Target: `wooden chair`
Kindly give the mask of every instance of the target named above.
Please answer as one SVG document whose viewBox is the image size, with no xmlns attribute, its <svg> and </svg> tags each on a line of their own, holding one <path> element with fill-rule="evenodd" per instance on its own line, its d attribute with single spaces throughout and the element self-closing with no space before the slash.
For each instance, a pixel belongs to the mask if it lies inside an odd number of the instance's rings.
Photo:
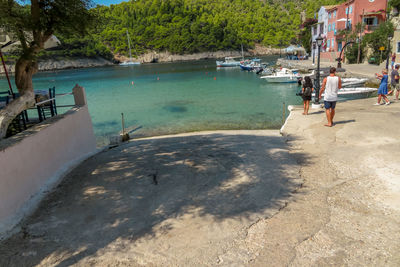
<svg viewBox="0 0 400 267">
<path fill-rule="evenodd" d="M 57 115 L 56 103 L 55 96 L 55 87 L 52 88 L 49 88 L 48 92 L 50 93 L 48 95 L 51 100 L 51 101 L 45 103 L 37 106 L 39 118 L 40 121 L 46 120 L 46 119 L 54 116 Z M 36 102 L 41 102 L 37 100 L 36 100 Z"/>
</svg>

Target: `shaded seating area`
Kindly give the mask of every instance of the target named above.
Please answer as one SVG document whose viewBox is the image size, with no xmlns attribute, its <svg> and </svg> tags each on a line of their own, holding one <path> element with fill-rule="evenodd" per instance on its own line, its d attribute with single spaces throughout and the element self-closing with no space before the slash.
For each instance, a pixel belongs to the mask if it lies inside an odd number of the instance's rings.
<svg viewBox="0 0 400 267">
<path fill-rule="evenodd" d="M 290 60 L 306 60 L 308 57 L 306 51 L 303 47 L 299 46 L 292 45 L 286 48 L 285 47 L 286 58 Z"/>
<path fill-rule="evenodd" d="M 38 111 L 38 118 L 40 122 L 56 115 L 57 115 L 56 99 L 54 98 L 56 97 L 55 92 L 55 87 L 53 87 L 48 89 L 48 92 L 44 91 L 36 91 L 35 94 L 36 107 Z"/>
<path fill-rule="evenodd" d="M 27 123 L 27 112 L 23 111 L 15 118 L 14 119 L 9 126 L 6 137 L 8 137 L 27 129 L 26 121 Z M 2 109 L 12 101 L 16 97 L 9 91 L 1 91 L 0 94 L 0 110 Z"/>
<path fill-rule="evenodd" d="M 56 99 L 55 86 L 46 90 L 35 90 L 35 106 L 26 110 L 22 111 L 12 122 L 9 126 L 6 137 L 9 137 L 23 131 L 32 126 L 45 120 L 55 116 L 58 114 L 57 110 Z M 19 97 L 19 93 L 13 93 L 9 91 L 0 91 L 0 110 L 2 109 L 11 102 Z M 72 104 L 67 106 L 73 106 Z"/>
</svg>

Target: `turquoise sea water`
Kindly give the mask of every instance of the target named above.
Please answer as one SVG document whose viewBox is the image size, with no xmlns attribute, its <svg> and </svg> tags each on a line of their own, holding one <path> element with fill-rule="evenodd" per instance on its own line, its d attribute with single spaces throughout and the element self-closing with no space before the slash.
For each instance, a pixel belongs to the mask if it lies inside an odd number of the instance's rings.
<svg viewBox="0 0 400 267">
<path fill-rule="evenodd" d="M 144 136 L 201 130 L 226 129 L 250 129 L 279 128 L 282 123 L 282 111 L 283 103 L 290 104 L 302 104 L 301 98 L 295 95 L 299 88 L 297 84 L 270 84 L 262 80 L 254 73 L 245 72 L 237 68 L 216 69 L 215 60 L 202 60 L 198 61 L 173 63 L 142 64 L 138 66 L 124 67 L 118 66 L 98 68 L 79 69 L 37 73 L 34 77 L 34 84 L 35 90 L 56 86 L 56 93 L 70 92 L 76 83 L 82 86 L 86 89 L 89 108 L 95 132 L 99 142 L 103 142 L 111 135 L 117 133 L 121 130 L 121 113 L 124 113 L 126 126 L 141 127 L 134 134 Z M 57 99 L 57 104 L 73 104 L 72 95 Z M 3 76 L 0 81 L 1 88 L 6 88 L 7 84 Z M 274 63 L 277 57 L 270 57 L 263 60 Z"/>
</svg>

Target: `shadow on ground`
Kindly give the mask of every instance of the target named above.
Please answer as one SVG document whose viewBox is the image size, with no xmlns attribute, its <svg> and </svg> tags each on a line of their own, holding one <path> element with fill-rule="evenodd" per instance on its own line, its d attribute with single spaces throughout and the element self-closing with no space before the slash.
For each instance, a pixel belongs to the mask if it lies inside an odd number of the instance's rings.
<svg viewBox="0 0 400 267">
<path fill-rule="evenodd" d="M 197 225 L 194 235 L 204 233 L 205 237 L 199 236 L 197 241 L 201 243 L 203 239 L 223 239 L 233 235 L 240 229 L 253 223 L 258 219 L 268 217 L 271 210 L 279 210 L 291 195 L 301 184 L 297 162 L 307 164 L 309 159 L 303 154 L 289 155 L 283 138 L 277 135 L 271 136 L 211 134 L 135 141 L 127 145 L 96 155 L 83 163 L 69 174 L 66 178 L 41 204 L 35 213 L 25 221 L 21 231 L 0 244 L 0 266 L 33 266 L 38 265 L 67 266 L 106 254 L 108 250 L 120 253 L 129 250 L 129 246 L 134 246 L 139 249 L 141 243 L 164 238 L 162 243 L 168 243 L 168 234 L 182 228 L 181 235 L 186 235 L 184 228 L 193 225 Z M 190 247 L 191 240 L 181 239 L 182 245 Z M 229 226 L 220 226 L 229 219 Z"/>
</svg>

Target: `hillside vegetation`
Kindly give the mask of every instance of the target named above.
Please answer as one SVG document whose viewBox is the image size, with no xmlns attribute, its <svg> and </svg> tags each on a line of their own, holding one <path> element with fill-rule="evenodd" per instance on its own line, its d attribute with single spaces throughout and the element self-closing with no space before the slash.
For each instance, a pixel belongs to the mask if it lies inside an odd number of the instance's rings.
<svg viewBox="0 0 400 267">
<path fill-rule="evenodd" d="M 223 50 L 239 50 L 242 43 L 245 49 L 253 47 L 255 43 L 273 47 L 285 46 L 296 42 L 300 29 L 302 18 L 314 18 L 314 14 L 323 5 L 335 4 L 342 1 L 332 0 L 318 0 L 292 1 L 266 0 L 262 1 L 254 0 L 137 0 L 109 6 L 97 6 L 90 11 L 97 15 L 98 21 L 90 30 L 90 34 L 84 38 L 77 36 L 65 36 L 61 33 L 57 34 L 63 42 L 62 50 L 47 52 L 46 55 L 89 56 L 101 55 L 107 58 L 112 58 L 113 54 L 128 54 L 126 31 L 128 29 L 132 42 L 132 54 L 141 54 L 147 51 L 167 51 L 178 54 Z"/>
</svg>

